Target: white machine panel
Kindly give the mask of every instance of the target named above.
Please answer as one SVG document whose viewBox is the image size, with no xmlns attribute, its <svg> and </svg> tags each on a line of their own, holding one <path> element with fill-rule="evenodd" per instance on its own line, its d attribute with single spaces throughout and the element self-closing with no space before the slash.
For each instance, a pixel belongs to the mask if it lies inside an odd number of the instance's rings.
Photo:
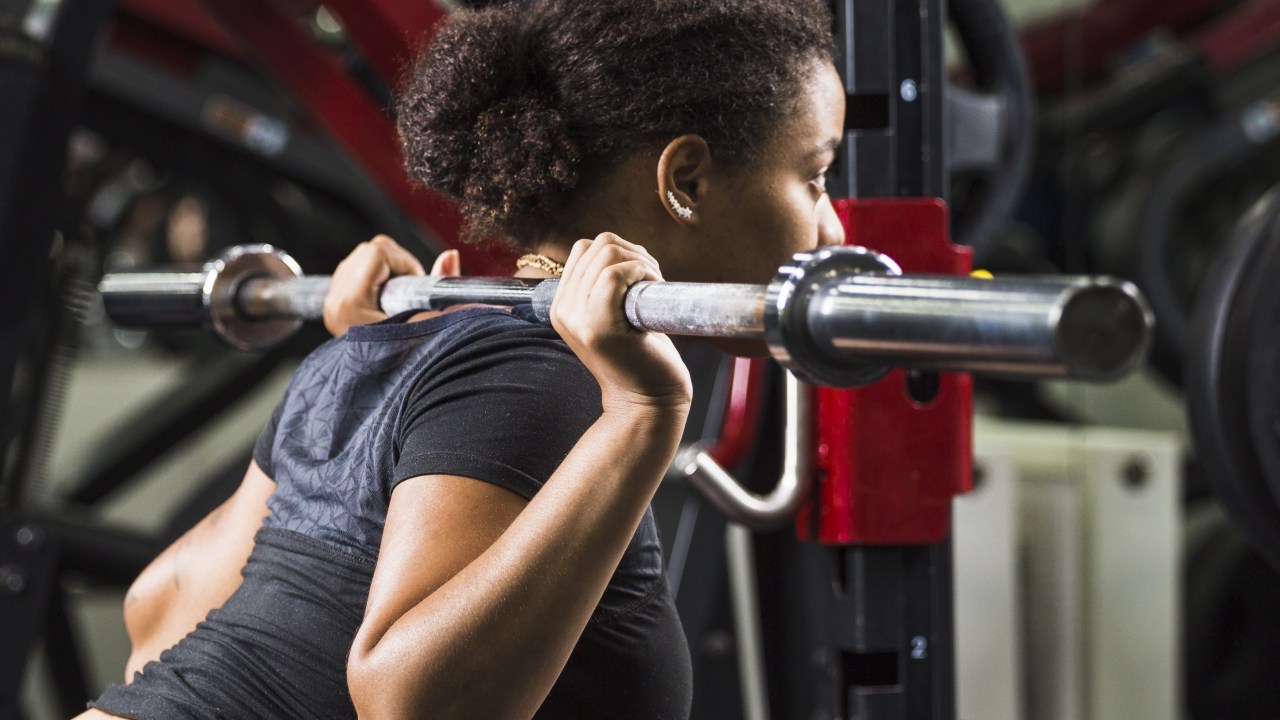
<svg viewBox="0 0 1280 720">
<path fill-rule="evenodd" d="M 976 463 L 982 477 L 975 492 L 955 502 L 957 669 L 960 720 L 1165 720 L 1178 717 L 1178 675 L 1179 441 L 1174 433 L 979 421 L 975 435 Z"/>
</svg>

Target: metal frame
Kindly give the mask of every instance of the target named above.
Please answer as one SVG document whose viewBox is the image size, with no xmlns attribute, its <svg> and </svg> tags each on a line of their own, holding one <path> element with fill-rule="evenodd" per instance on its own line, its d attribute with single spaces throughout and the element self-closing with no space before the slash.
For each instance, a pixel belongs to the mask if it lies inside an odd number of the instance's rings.
<svg viewBox="0 0 1280 720">
<path fill-rule="evenodd" d="M 53 589 L 55 555 L 51 545 L 34 542 L 45 535 L 39 525 L 20 519 L 10 510 L 22 501 L 27 489 L 9 474 L 5 456 L 19 430 L 14 421 L 29 414 L 18 402 L 28 405 L 41 401 L 31 393 L 19 399 L 13 393 L 18 364 L 37 362 L 34 327 L 54 317 L 43 283 L 48 275 L 33 269 L 46 267 L 62 207 L 54 198 L 62 198 L 63 171 L 69 134 L 85 90 L 85 69 L 97 39 L 111 13 L 112 3 L 98 0 L 63 0 L 43 37 L 32 36 L 18 26 L 0 26 L 0 34 L 8 51 L 0 68 L 0 86 L 6 88 L 6 109 L 0 116 L 0 255 L 6 259 L 0 266 L 0 316 L 0 486 L 0 611 L 6 619 L 0 630 L 0 714 L 8 717 L 17 715 L 17 690 L 27 653 L 45 619 L 48 593 Z"/>
<path fill-rule="evenodd" d="M 863 391 L 819 391 L 819 449 L 821 506 L 797 519 L 801 536 L 817 535 L 828 547 L 811 560 L 799 603 L 820 612 L 808 612 L 809 657 L 823 660 L 810 687 L 814 693 L 808 715 L 869 720 L 951 720 L 956 713 L 952 564 L 946 508 L 913 537 L 866 527 L 866 521 L 887 506 L 908 508 L 921 497 L 915 489 L 934 487 L 945 497 L 968 488 L 972 446 L 965 444 L 972 404 L 968 376 L 944 376 L 935 382 L 955 388 L 947 411 L 931 417 L 914 416 L 903 373 L 897 372 Z M 849 240 L 890 253 L 908 271 L 953 272 L 967 270 L 967 254 L 958 250 L 947 263 L 947 225 L 927 221 L 938 214 L 917 203 L 898 204 L 861 200 L 865 198 L 938 198 L 945 202 L 949 180 L 943 65 L 944 0 L 840 2 L 836 9 L 840 63 L 850 108 L 842 160 L 831 194 L 856 200 L 838 204 Z M 955 437 L 933 456 L 938 475 L 921 480 L 908 465 L 910 458 L 881 456 L 879 464 L 850 473 L 843 487 L 830 483 L 833 466 L 874 448 L 831 435 L 842 425 L 855 424 L 874 421 L 876 437 Z M 885 233 L 882 223 L 919 222 L 922 216 L 931 227 L 911 241 L 883 247 L 906 233 Z M 897 410 L 875 419 L 865 410 L 892 395 L 898 398 Z M 943 256 L 914 265 L 903 254 L 921 246 Z M 850 532 L 824 534 L 818 517 Z M 867 505 L 852 513 L 859 488 L 867 490 Z M 850 451 L 839 459 L 829 457 L 832 450 Z M 866 397 L 862 411 L 849 407 Z"/>
</svg>

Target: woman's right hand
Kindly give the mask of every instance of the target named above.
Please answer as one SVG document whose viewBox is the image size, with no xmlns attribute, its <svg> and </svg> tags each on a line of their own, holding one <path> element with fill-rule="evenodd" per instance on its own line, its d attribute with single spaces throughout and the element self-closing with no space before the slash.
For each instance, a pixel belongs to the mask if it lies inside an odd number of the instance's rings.
<svg viewBox="0 0 1280 720">
<path fill-rule="evenodd" d="M 380 307 L 379 298 L 382 288 L 389 278 L 404 275 L 424 275 L 423 267 L 414 255 L 386 235 L 379 235 L 370 240 L 359 244 L 335 269 L 323 304 L 323 317 L 326 328 L 336 337 L 344 334 L 351 326 L 379 322 L 387 317 Z M 459 253 L 455 250 L 446 250 L 438 255 L 431 270 L 432 275 L 455 277 L 460 274 Z"/>
<path fill-rule="evenodd" d="M 552 325 L 600 384 L 604 409 L 686 409 L 692 396 L 692 386 L 688 371 L 671 340 L 665 334 L 641 332 L 631 327 L 624 314 L 624 300 L 627 290 L 638 281 L 662 281 L 657 261 L 642 247 L 605 232 L 592 240 L 580 240 L 573 246 L 551 308 Z"/>
</svg>

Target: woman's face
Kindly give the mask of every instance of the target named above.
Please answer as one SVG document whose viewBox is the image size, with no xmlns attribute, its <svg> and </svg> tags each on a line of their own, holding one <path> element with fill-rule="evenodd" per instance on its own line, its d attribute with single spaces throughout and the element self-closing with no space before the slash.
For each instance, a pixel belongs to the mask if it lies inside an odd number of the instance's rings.
<svg viewBox="0 0 1280 720">
<path fill-rule="evenodd" d="M 833 65 L 825 62 L 816 66 L 795 102 L 794 114 L 788 117 L 764 147 L 759 161 L 734 172 L 723 184 L 725 191 L 710 194 L 699 210 L 704 239 L 699 253 L 706 261 L 696 281 L 764 283 L 772 279 L 779 267 L 795 253 L 820 246 L 843 244 L 844 233 L 825 190 L 824 176 L 834 160 L 844 132 L 845 97 L 843 85 Z"/>
</svg>

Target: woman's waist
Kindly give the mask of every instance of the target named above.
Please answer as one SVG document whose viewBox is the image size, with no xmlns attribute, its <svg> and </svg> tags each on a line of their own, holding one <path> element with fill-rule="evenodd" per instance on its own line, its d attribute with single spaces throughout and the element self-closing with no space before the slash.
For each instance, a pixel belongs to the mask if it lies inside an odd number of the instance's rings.
<svg viewBox="0 0 1280 720">
<path fill-rule="evenodd" d="M 348 553 L 323 542 L 292 531 L 273 528 L 262 528 L 256 535 L 254 549 L 242 572 L 243 583 L 220 609 L 211 614 L 210 618 L 284 632 L 295 626 L 303 628 L 326 627 L 353 636 L 361 621 L 373 574 L 374 562 Z"/>
</svg>

